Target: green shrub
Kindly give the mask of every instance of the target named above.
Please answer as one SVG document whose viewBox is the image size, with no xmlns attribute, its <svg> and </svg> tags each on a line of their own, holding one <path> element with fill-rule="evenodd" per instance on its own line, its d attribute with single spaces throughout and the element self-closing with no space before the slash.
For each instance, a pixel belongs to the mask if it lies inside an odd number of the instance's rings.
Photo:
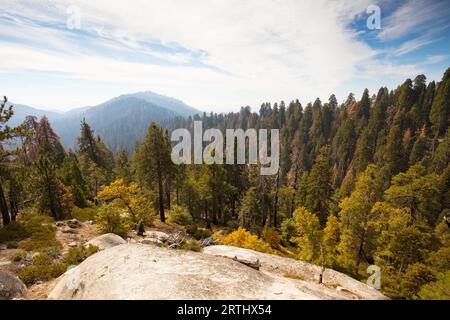
<svg viewBox="0 0 450 320">
<path fill-rule="evenodd" d="M 54 263 L 53 262 L 54 258 L 50 255 L 46 253 L 41 253 L 37 255 L 31 260 L 31 261 L 33 265 L 48 266 L 49 266 Z"/>
<path fill-rule="evenodd" d="M 188 250 L 192 251 L 199 252 L 203 249 L 202 248 L 198 242 L 194 240 L 192 241 L 186 241 L 181 245 L 180 249 L 184 250 Z"/>
<path fill-rule="evenodd" d="M 99 251 L 99 248 L 93 245 L 89 245 L 88 247 L 82 246 L 80 246 L 69 249 L 68 253 L 63 257 L 62 261 L 67 265 L 77 265 L 82 262 L 90 256 L 94 254 Z"/>
<path fill-rule="evenodd" d="M 62 274 L 67 270 L 67 266 L 62 263 L 56 263 L 48 265 L 33 265 L 25 267 L 18 272 L 19 278 L 27 285 L 31 285 L 39 281 L 47 281 L 60 276 Z"/>
<path fill-rule="evenodd" d="M 28 251 L 35 251 L 39 252 L 44 251 L 49 248 L 51 248 L 55 250 L 59 250 L 63 247 L 62 246 L 60 242 L 54 239 L 32 239 L 23 242 L 19 244 L 18 248 Z"/>
<path fill-rule="evenodd" d="M 3 243 L 15 241 L 19 241 L 25 239 L 30 236 L 30 232 L 26 228 L 24 224 L 15 222 L 13 222 L 8 225 L 0 230 L 0 243 Z"/>
<path fill-rule="evenodd" d="M 194 238 L 194 239 L 199 240 L 211 237 L 212 233 L 208 230 L 204 229 L 200 229 L 196 226 L 198 225 L 190 225 L 186 227 L 186 232 Z"/>
<path fill-rule="evenodd" d="M 16 241 L 10 241 L 6 243 L 7 250 L 8 249 L 17 249 L 18 247 L 18 242 Z"/>
<path fill-rule="evenodd" d="M 56 232 L 56 228 L 53 226 L 54 220 L 53 218 L 46 216 L 35 216 L 26 221 L 23 223 L 23 227 L 25 230 L 26 234 L 28 234 L 30 239 L 19 244 L 18 247 L 27 251 L 41 251 L 46 250 L 49 248 L 54 248 L 52 250 L 59 251 L 62 247 L 60 243 L 55 238 Z"/>
<path fill-rule="evenodd" d="M 263 231 L 263 237 L 264 241 L 268 243 L 272 248 L 279 248 L 280 244 L 280 238 L 278 232 L 275 228 L 271 227 L 265 227 Z"/>
<path fill-rule="evenodd" d="M 82 222 L 91 220 L 94 221 L 96 217 L 98 209 L 98 208 L 94 206 L 90 207 L 80 208 L 76 206 L 74 206 L 72 210 L 72 217 Z"/>
<path fill-rule="evenodd" d="M 112 233 L 116 234 L 120 236 L 125 236 L 131 227 L 129 218 L 123 217 L 121 215 L 121 209 L 111 203 L 106 203 L 101 206 L 98 211 L 96 220 L 98 229 L 103 233 Z"/>
<path fill-rule="evenodd" d="M 296 232 L 297 232 L 294 224 L 294 220 L 291 218 L 284 220 L 281 225 L 281 239 L 288 245 L 292 244 L 291 239 L 296 236 Z"/>
<path fill-rule="evenodd" d="M 450 300 L 450 270 L 445 272 L 439 273 L 435 282 L 429 283 L 423 286 L 422 287 L 418 294 L 419 299 L 434 300 Z"/>
<path fill-rule="evenodd" d="M 15 262 L 20 262 L 25 259 L 25 258 L 27 254 L 27 252 L 26 252 L 22 250 L 20 251 L 13 256 L 12 259 Z"/>
<path fill-rule="evenodd" d="M 168 213 L 168 221 L 172 223 L 175 223 L 181 225 L 188 225 L 192 223 L 192 216 L 191 216 L 186 208 L 182 206 L 174 205 L 170 211 Z"/>
</svg>

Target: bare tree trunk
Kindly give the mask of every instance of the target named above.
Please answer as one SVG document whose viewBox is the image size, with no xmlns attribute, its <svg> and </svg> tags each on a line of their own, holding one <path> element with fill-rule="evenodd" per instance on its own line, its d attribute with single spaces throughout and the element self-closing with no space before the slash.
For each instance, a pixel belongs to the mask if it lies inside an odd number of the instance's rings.
<svg viewBox="0 0 450 320">
<path fill-rule="evenodd" d="M 164 223 L 165 223 L 164 203 L 163 183 L 162 180 L 161 164 L 160 164 L 158 160 L 157 169 L 158 181 L 159 201 L 159 205 L 160 221 Z"/>
<path fill-rule="evenodd" d="M 204 200 L 205 206 L 205 219 L 207 226 L 208 229 L 211 229 L 211 226 L 210 221 L 208 215 L 208 203 L 206 199 Z"/>
<path fill-rule="evenodd" d="M 0 179 L 0 210 L 2 214 L 2 218 L 3 224 L 4 226 L 8 225 L 11 221 L 10 217 L 9 212 L 4 194 L 2 184 Z"/>
<path fill-rule="evenodd" d="M 170 183 L 168 180 L 166 184 L 166 189 L 167 189 L 166 191 L 167 205 L 168 210 L 172 209 L 171 208 L 171 196 Z"/>
<path fill-rule="evenodd" d="M 278 171 L 276 183 L 276 187 L 275 202 L 274 212 L 273 219 L 273 227 L 277 228 L 277 222 L 278 204 L 278 197 L 279 179 L 279 171 Z"/>
</svg>

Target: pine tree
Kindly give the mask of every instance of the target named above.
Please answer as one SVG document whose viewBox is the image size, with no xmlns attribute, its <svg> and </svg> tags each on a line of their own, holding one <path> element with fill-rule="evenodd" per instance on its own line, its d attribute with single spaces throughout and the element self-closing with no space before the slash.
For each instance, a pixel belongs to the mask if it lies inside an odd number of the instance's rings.
<svg viewBox="0 0 450 320">
<path fill-rule="evenodd" d="M 39 196 L 39 206 L 41 212 L 49 212 L 54 219 L 60 220 L 70 215 L 72 200 L 72 195 L 60 181 L 56 175 L 56 166 L 53 159 L 45 152 L 38 154 L 38 158 L 36 161 L 36 165 L 38 176 L 37 185 L 37 189 Z"/>
<path fill-rule="evenodd" d="M 132 175 L 133 177 L 132 169 L 129 157 L 128 158 L 128 153 L 126 150 L 122 149 L 116 154 L 115 161 L 115 169 L 114 167 L 115 176 L 124 180 L 125 183 L 128 184 L 132 181 Z"/>
<path fill-rule="evenodd" d="M 336 259 L 338 255 L 339 234 L 340 230 L 339 225 L 339 221 L 336 215 L 329 215 L 323 232 L 323 236 L 322 241 L 325 258 L 325 264 L 329 267 L 333 268 L 336 264 Z"/>
<path fill-rule="evenodd" d="M 261 228 L 261 210 L 255 188 L 251 186 L 246 192 L 242 200 L 242 203 L 239 212 L 239 225 L 255 234 L 260 232 Z"/>
<path fill-rule="evenodd" d="M 21 126 L 13 128 L 9 127 L 7 123 L 13 115 L 13 105 L 7 106 L 8 101 L 6 95 L 3 100 L 4 101 L 0 101 L 0 210 L 2 214 L 2 219 L 4 227 L 9 224 L 11 220 L 10 213 L 8 207 L 3 185 L 3 180 L 5 173 L 4 164 L 9 161 L 9 152 L 3 149 L 3 145 L 7 140 L 21 136 L 24 134 L 24 126 Z"/>
<path fill-rule="evenodd" d="M 369 261 L 374 248 L 374 231 L 371 222 L 374 218 L 371 212 L 372 207 L 381 196 L 382 187 L 382 183 L 378 168 L 373 165 L 369 165 L 363 173 L 358 177 L 355 188 L 349 197 L 343 199 L 339 205 L 340 209 L 339 215 L 339 219 L 341 223 L 341 236 L 338 248 L 339 252 L 338 262 L 351 273 L 358 274 L 359 266 L 362 261 Z"/>
<path fill-rule="evenodd" d="M 436 95 L 433 101 L 429 117 L 432 127 L 433 134 L 435 139 L 445 132 L 449 125 L 448 118 L 449 120 L 450 108 L 450 68 L 445 71 L 442 81 L 438 85 Z"/>
<path fill-rule="evenodd" d="M 293 217 L 293 223 L 296 230 L 296 237 L 293 238 L 293 241 L 299 246 L 298 258 L 305 261 L 312 262 L 318 261 L 320 257 L 320 248 L 322 232 L 320 228 L 320 223 L 318 217 L 303 207 L 300 207 L 294 212 Z"/>
<path fill-rule="evenodd" d="M 332 177 L 328 157 L 328 147 L 323 147 L 316 159 L 307 180 L 307 190 L 305 202 L 306 207 L 312 212 L 318 215 L 323 226 L 325 224 L 327 216 L 329 213 L 331 199 L 333 191 L 331 183 Z"/>
<path fill-rule="evenodd" d="M 155 187 L 155 183 L 157 184 L 158 196 L 158 208 L 161 222 L 165 223 L 164 191 L 163 187 L 165 178 L 168 174 L 168 169 L 171 163 L 170 148 L 170 143 L 167 139 L 167 136 L 162 128 L 161 128 L 155 123 L 151 123 L 148 129 L 147 134 L 144 140 L 137 148 L 135 154 L 135 159 L 137 174 L 143 182 L 145 187 L 151 189 Z"/>
</svg>

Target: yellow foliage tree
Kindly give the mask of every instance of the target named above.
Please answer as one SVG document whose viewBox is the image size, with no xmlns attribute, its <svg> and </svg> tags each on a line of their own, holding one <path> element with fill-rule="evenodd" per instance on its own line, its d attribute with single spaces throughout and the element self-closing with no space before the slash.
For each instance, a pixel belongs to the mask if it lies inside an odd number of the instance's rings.
<svg viewBox="0 0 450 320">
<path fill-rule="evenodd" d="M 300 207 L 295 211 L 293 215 L 294 221 L 294 225 L 297 231 L 298 236 L 294 237 L 293 241 L 298 244 L 299 249 L 298 258 L 305 261 L 312 262 L 319 261 L 321 250 L 321 242 L 322 232 L 320 225 L 319 218 L 314 214 L 309 211 L 304 207 Z"/>
<path fill-rule="evenodd" d="M 126 185 L 123 179 L 118 179 L 110 184 L 102 187 L 95 198 L 98 200 L 113 203 L 116 207 L 126 209 L 131 216 L 133 223 L 138 224 L 143 224 L 148 226 L 152 224 L 156 214 L 152 204 L 142 192 L 136 183 L 131 183 Z"/>
<path fill-rule="evenodd" d="M 328 216 L 326 225 L 323 231 L 323 235 L 322 242 L 323 244 L 325 264 L 330 267 L 334 267 L 336 264 L 336 258 L 338 254 L 337 248 L 339 241 L 339 223 L 338 219 L 336 215 Z"/>
<path fill-rule="evenodd" d="M 260 239 L 255 235 L 254 235 L 248 231 L 241 227 L 240 227 L 226 236 L 219 240 L 221 244 L 226 245 L 244 248 L 267 253 L 272 253 L 272 249 L 269 244 Z"/>
</svg>

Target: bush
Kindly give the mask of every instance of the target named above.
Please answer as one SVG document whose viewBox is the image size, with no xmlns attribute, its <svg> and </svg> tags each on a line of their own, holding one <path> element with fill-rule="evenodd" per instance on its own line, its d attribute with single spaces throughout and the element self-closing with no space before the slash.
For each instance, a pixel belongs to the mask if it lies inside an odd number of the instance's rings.
<svg viewBox="0 0 450 320">
<path fill-rule="evenodd" d="M 19 278 L 27 285 L 31 285 L 39 281 L 47 281 L 54 278 L 58 277 L 65 272 L 67 268 L 65 264 L 61 263 L 54 263 L 56 264 L 44 265 L 33 265 L 25 267 L 18 272 Z"/>
<path fill-rule="evenodd" d="M 33 265 L 48 266 L 52 264 L 53 264 L 53 260 L 54 258 L 50 255 L 46 253 L 41 253 L 32 258 L 31 262 Z"/>
<path fill-rule="evenodd" d="M 64 256 L 62 260 L 65 264 L 69 266 L 72 265 L 77 265 L 82 262 L 90 256 L 94 254 L 99 251 L 99 248 L 95 246 L 91 245 L 87 246 L 89 247 L 81 246 L 80 246 L 69 249 L 68 253 Z"/>
<path fill-rule="evenodd" d="M 6 243 L 7 250 L 8 249 L 17 249 L 18 247 L 18 242 L 16 241 L 10 241 Z"/>
<path fill-rule="evenodd" d="M 211 232 L 208 230 L 204 229 L 200 229 L 196 226 L 198 225 L 190 225 L 186 227 L 186 232 L 195 239 L 198 240 L 204 239 L 210 237 L 211 237 Z"/>
<path fill-rule="evenodd" d="M 94 221 L 96 217 L 98 209 L 98 208 L 94 206 L 90 207 L 80 208 L 76 206 L 74 206 L 72 210 L 72 217 L 82 222 L 91 220 Z"/>
<path fill-rule="evenodd" d="M 273 248 L 279 248 L 280 244 L 280 238 L 278 232 L 275 228 L 271 227 L 267 227 L 264 229 L 263 236 L 263 237 L 266 243 L 267 243 Z"/>
<path fill-rule="evenodd" d="M 192 216 L 191 216 L 186 208 L 182 206 L 174 205 L 170 211 L 168 213 L 168 220 L 169 222 L 181 225 L 188 225 L 192 223 Z"/>
<path fill-rule="evenodd" d="M 0 243 L 3 243 L 15 241 L 19 241 L 27 238 L 30 236 L 30 232 L 26 228 L 24 224 L 15 222 L 13 222 L 8 225 L 0 230 Z"/>
<path fill-rule="evenodd" d="M 22 250 L 20 251 L 13 256 L 12 259 L 15 262 L 20 262 L 25 259 L 26 255 L 27 257 L 27 252 L 26 252 Z"/>
<path fill-rule="evenodd" d="M 284 242 L 288 245 L 291 245 L 291 239 L 296 236 L 296 230 L 293 219 L 291 218 L 284 220 L 281 225 L 281 237 Z"/>
<path fill-rule="evenodd" d="M 46 216 L 34 216 L 27 221 L 22 224 L 22 226 L 25 230 L 24 234 L 27 234 L 30 239 L 26 241 L 19 244 L 18 247 L 27 251 L 41 251 L 49 249 L 59 251 L 62 247 L 60 243 L 55 238 L 56 232 L 56 228 L 53 226 L 54 220 L 53 218 Z"/>
<path fill-rule="evenodd" d="M 266 253 L 273 253 L 272 248 L 266 243 L 255 235 L 251 234 L 250 232 L 245 230 L 245 229 L 241 227 L 221 239 L 219 238 L 218 240 L 221 244 L 226 245 L 240 247 Z"/>
<path fill-rule="evenodd" d="M 122 217 L 120 212 L 120 208 L 110 203 L 101 205 L 98 211 L 96 220 L 98 229 L 103 233 L 112 233 L 116 234 L 120 236 L 125 236 L 130 229 L 130 220 L 126 217 Z"/>
<path fill-rule="evenodd" d="M 203 249 L 202 248 L 198 242 L 194 240 L 192 241 L 186 241 L 181 245 L 180 249 L 184 250 L 188 250 L 192 251 L 199 252 Z"/>
<path fill-rule="evenodd" d="M 437 281 L 424 285 L 419 292 L 417 296 L 421 299 L 434 300 L 450 300 L 450 270 L 445 272 L 439 273 L 437 276 Z"/>
</svg>

